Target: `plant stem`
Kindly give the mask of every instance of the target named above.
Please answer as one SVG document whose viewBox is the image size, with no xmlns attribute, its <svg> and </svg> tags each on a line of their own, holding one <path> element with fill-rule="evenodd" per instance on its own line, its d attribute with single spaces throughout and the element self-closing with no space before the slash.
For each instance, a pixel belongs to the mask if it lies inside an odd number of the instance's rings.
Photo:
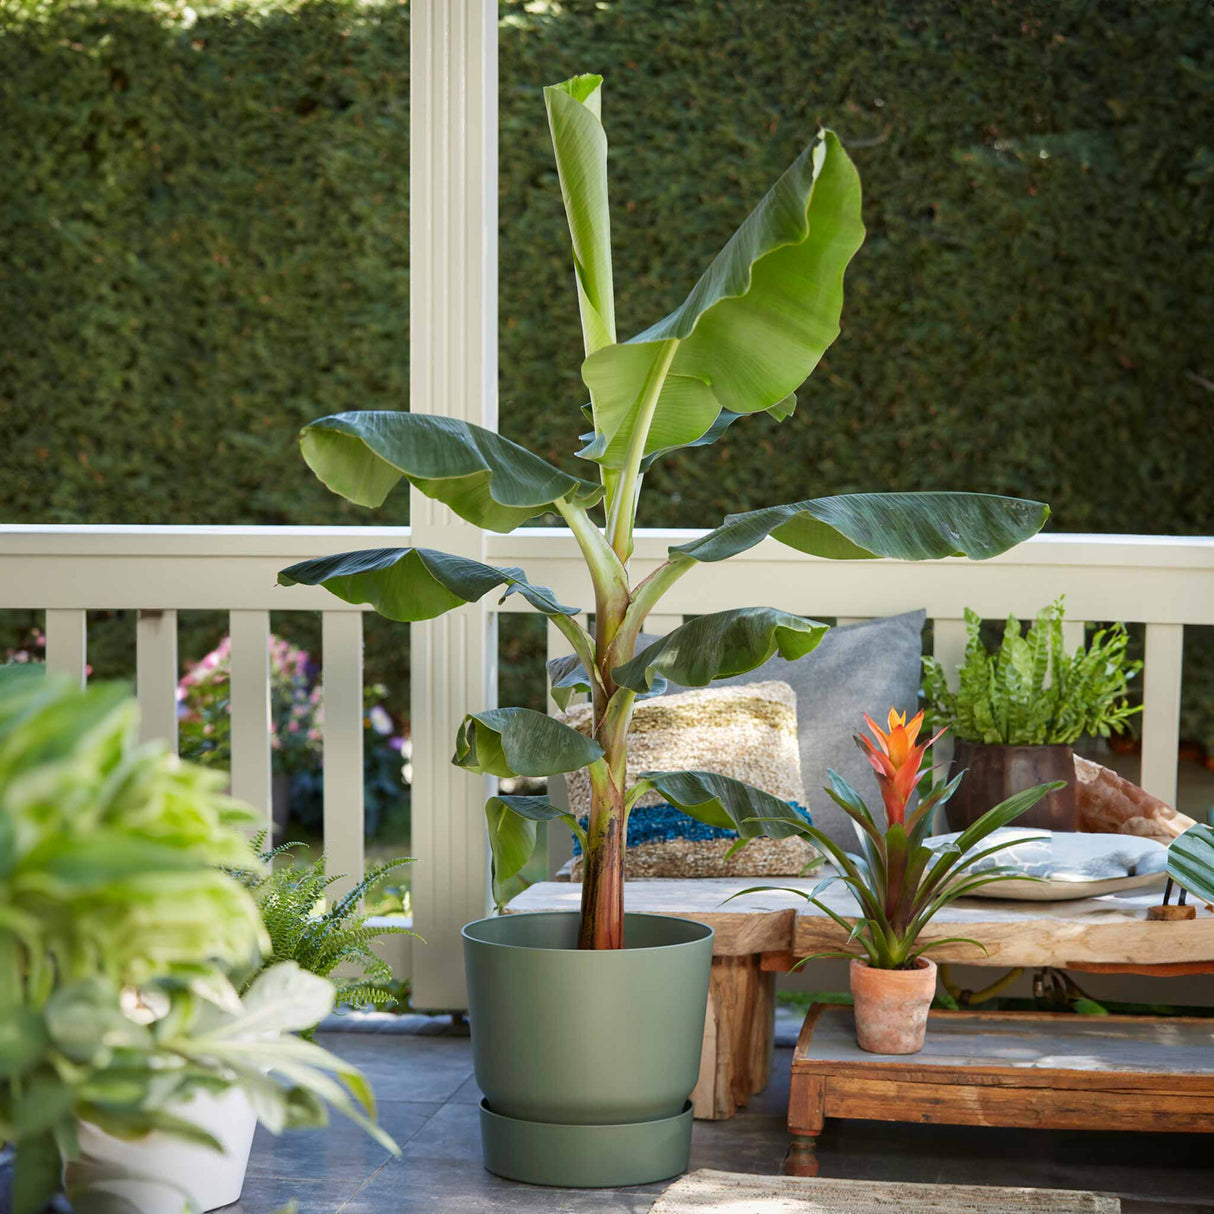
<svg viewBox="0 0 1214 1214">
<path fill-rule="evenodd" d="M 592 797 L 587 844 L 583 861 L 582 894 L 578 941 L 578 949 L 618 949 L 624 946 L 623 913 L 623 866 L 625 839 L 625 821 L 622 786 L 613 779 L 606 763 L 600 761 L 590 767 Z"/>
<path fill-rule="evenodd" d="M 629 594 L 626 571 L 602 532 L 582 506 L 560 497 L 555 504 L 571 531 L 587 564 L 595 594 L 596 634 L 601 631 L 601 622 L 605 619 L 621 620 L 629 604 Z"/>
<path fill-rule="evenodd" d="M 610 658 L 613 667 L 629 660 L 634 656 L 635 645 L 646 618 L 673 584 L 694 566 L 695 561 L 685 558 L 681 560 L 669 560 L 660 566 L 641 582 L 631 594 L 631 601 L 613 642 Z"/>
<path fill-rule="evenodd" d="M 649 370 L 640 398 L 629 444 L 621 474 L 608 514 L 608 530 L 611 546 L 621 562 L 626 562 L 631 554 L 633 530 L 641 464 L 649 431 L 665 379 L 679 345 L 676 339 L 667 339 L 662 346 Z"/>
</svg>

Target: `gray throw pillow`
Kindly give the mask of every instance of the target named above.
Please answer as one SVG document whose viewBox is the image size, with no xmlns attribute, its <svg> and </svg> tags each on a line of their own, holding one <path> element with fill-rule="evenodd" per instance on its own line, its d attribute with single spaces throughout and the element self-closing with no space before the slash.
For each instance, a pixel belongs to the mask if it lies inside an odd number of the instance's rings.
<svg viewBox="0 0 1214 1214">
<path fill-rule="evenodd" d="M 856 851 L 856 836 L 850 820 L 821 790 L 827 782 L 827 768 L 835 769 L 855 788 L 876 813 L 882 805 L 871 767 L 852 739 L 856 733 L 864 731 L 863 713 L 868 712 L 882 727 L 891 706 L 912 715 L 918 708 L 924 610 L 832 628 L 813 652 L 792 663 L 777 655 L 754 671 L 717 681 L 714 685 L 739 685 L 774 680 L 788 683 L 796 693 L 801 772 L 814 824 L 848 851 Z M 658 638 L 644 635 L 638 642 L 637 652 Z"/>
</svg>

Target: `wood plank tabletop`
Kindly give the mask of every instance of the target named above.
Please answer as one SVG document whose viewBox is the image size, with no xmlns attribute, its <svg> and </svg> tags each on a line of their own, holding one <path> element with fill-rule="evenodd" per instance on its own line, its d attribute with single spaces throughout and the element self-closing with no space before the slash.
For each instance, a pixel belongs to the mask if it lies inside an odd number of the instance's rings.
<svg viewBox="0 0 1214 1214">
<path fill-rule="evenodd" d="M 992 1070 L 1110 1073 L 1128 1076 L 1157 1075 L 1192 1079 L 1194 1088 L 1209 1091 L 1214 1081 L 1214 1020 L 1206 1019 L 1028 1013 L 932 1012 L 923 1050 L 911 1056 L 875 1055 L 861 1050 L 856 1042 L 853 1012 L 851 1006 L 821 1005 L 809 1036 L 798 1045 L 793 1066 L 837 1072 L 858 1069 L 965 1072 Z"/>
<path fill-rule="evenodd" d="M 944 945 L 931 954 L 938 961 L 1003 967 L 1096 964 L 1155 965 L 1214 961 L 1214 914 L 1200 906 L 1195 920 L 1179 922 L 1147 922 L 1146 909 L 1160 900 L 1158 891 L 1059 902 L 1036 902 L 967 898 L 945 908 L 925 930 L 923 940 L 961 935 L 979 939 L 987 949 L 986 955 L 971 945 Z M 819 874 L 805 878 L 739 878 L 653 879 L 630 881 L 625 884 L 625 906 L 628 911 L 689 917 L 714 927 L 716 955 L 743 955 L 766 952 L 788 952 L 800 957 L 843 946 L 844 931 L 813 904 L 776 888 L 726 902 L 730 895 L 752 886 L 783 886 L 809 891 L 822 879 Z M 581 883 L 544 882 L 535 884 L 514 899 L 507 909 L 512 913 L 579 909 Z M 858 911 L 846 887 L 836 883 L 821 895 L 822 901 L 850 920 Z"/>
</svg>

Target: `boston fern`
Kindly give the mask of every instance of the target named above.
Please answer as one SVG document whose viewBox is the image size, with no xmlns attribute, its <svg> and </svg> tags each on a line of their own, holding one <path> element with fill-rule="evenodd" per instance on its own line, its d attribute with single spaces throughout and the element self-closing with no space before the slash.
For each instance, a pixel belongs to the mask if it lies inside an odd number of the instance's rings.
<svg viewBox="0 0 1214 1214">
<path fill-rule="evenodd" d="M 509 899 L 536 844 L 537 822 L 559 818 L 581 835 L 585 857 L 579 947 L 623 948 L 623 862 L 629 810 L 649 788 L 700 821 L 749 836 L 790 836 L 801 819 L 786 804 L 751 786 L 709 771 L 644 772 L 633 787 L 627 782 L 627 735 L 635 701 L 671 682 L 690 688 L 758 667 L 777 652 L 791 660 L 811 652 L 828 629 L 817 621 L 768 606 L 704 613 L 637 653 L 642 626 L 673 585 L 686 576 L 706 587 L 721 578 L 713 566 L 768 540 L 828 560 L 990 558 L 1038 532 L 1049 513 L 1042 503 L 976 493 L 871 493 L 813 498 L 732 515 L 634 579 L 629 565 L 644 473 L 665 454 L 714 443 L 752 414 L 790 423 L 799 389 L 840 332 L 843 273 L 864 239 L 859 176 L 834 131 L 821 130 L 739 227 L 677 309 L 634 337 L 621 341 L 616 330 L 601 76 L 582 75 L 543 90 L 572 245 L 575 286 L 583 334 L 582 397 L 556 402 L 570 420 L 570 454 L 584 461 L 585 475 L 574 475 L 496 433 L 451 417 L 427 415 L 427 401 L 414 399 L 415 411 L 355 411 L 318 419 L 301 431 L 302 456 L 326 487 L 358 505 L 377 508 L 402 481 L 477 527 L 505 534 L 555 511 L 580 548 L 593 589 L 594 633 L 547 588 L 530 583 L 525 571 L 422 548 L 376 549 L 304 561 L 279 573 L 280 584 L 322 585 L 349 603 L 369 603 L 385 617 L 405 622 L 426 620 L 498 591 L 518 595 L 562 632 L 572 652 L 551 671 L 560 695 L 587 692 L 595 710 L 590 738 L 534 709 L 473 705 L 455 740 L 454 764 L 471 773 L 542 778 L 587 768 L 593 797 L 586 831 L 544 796 L 497 795 L 486 804 L 495 898 Z M 573 445 L 584 418 L 591 424 L 579 448 Z M 566 317 L 553 314 L 541 323 L 560 326 Z"/>
<path fill-rule="evenodd" d="M 270 949 L 264 960 L 265 966 L 289 960 L 312 973 L 329 979 L 336 985 L 336 1003 L 354 1007 L 383 1007 L 396 1001 L 397 995 L 388 987 L 394 979 L 389 965 L 373 950 L 373 941 L 386 935 L 415 934 L 400 926 L 368 925 L 369 916 L 358 907 L 367 890 L 383 876 L 413 861 L 409 858 L 396 858 L 373 867 L 343 896 L 326 909 L 322 908 L 327 890 L 341 875 L 326 875 L 324 856 L 308 864 L 274 865 L 274 861 L 304 844 L 288 842 L 261 854 L 264 869 L 236 873 L 255 899 L 270 940 Z M 266 836 L 262 831 L 254 840 L 254 847 L 263 848 Z M 350 968 L 360 969 L 362 977 L 349 977 Z"/>
<path fill-rule="evenodd" d="M 965 611 L 968 639 L 957 692 L 951 691 L 942 665 L 932 657 L 924 657 L 924 692 L 932 725 L 950 727 L 956 737 L 972 742 L 1009 745 L 1070 745 L 1083 736 L 1103 736 L 1122 731 L 1133 714 L 1141 710 L 1127 703 L 1127 681 L 1141 670 L 1142 662 L 1126 662 L 1128 636 L 1123 623 L 1096 632 L 1090 643 L 1067 655 L 1063 638 L 1064 607 L 1061 599 L 1041 611 L 1023 637 L 1018 619 L 1009 614 L 1000 648 L 989 654 L 980 638 L 981 618 L 969 609 Z"/>
</svg>

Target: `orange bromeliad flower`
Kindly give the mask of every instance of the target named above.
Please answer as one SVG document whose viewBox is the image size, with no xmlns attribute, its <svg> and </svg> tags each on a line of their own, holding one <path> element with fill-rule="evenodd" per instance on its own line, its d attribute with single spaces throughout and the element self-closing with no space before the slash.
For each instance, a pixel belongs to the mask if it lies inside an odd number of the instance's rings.
<svg viewBox="0 0 1214 1214">
<path fill-rule="evenodd" d="M 941 736 L 943 729 L 927 741 L 916 745 L 925 714 L 921 710 L 907 723 L 906 714 L 891 708 L 887 720 L 887 729 L 883 730 L 865 713 L 865 721 L 877 741 L 858 735 L 856 741 L 864 751 L 876 773 L 886 810 L 888 825 L 904 823 L 906 806 L 918 782 L 923 758 L 927 748 Z"/>
</svg>

